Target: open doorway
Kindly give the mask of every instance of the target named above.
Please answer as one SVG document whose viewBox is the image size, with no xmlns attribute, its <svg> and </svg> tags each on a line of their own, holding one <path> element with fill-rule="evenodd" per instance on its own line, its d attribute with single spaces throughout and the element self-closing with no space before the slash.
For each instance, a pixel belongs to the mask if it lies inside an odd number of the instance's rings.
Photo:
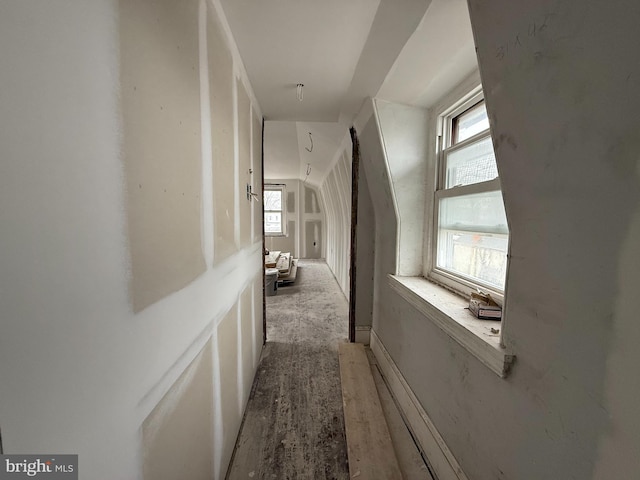
<svg viewBox="0 0 640 480">
<path fill-rule="evenodd" d="M 265 179 L 263 208 L 264 212 L 265 280 L 265 296 L 272 296 L 277 294 L 278 289 L 296 284 L 299 259 L 324 259 L 324 234 L 325 216 L 318 190 L 313 186 L 297 179 Z"/>
</svg>

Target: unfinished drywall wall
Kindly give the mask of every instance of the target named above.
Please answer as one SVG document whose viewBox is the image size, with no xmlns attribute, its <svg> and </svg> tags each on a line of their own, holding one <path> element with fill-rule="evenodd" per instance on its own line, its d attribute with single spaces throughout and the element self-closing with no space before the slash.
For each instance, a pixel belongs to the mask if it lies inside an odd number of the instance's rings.
<svg viewBox="0 0 640 480">
<path fill-rule="evenodd" d="M 251 186 L 251 159 L 252 147 L 251 143 L 252 139 L 251 132 L 251 108 L 250 99 L 242 82 L 239 78 L 236 83 L 237 95 L 238 153 L 239 159 L 238 168 L 239 172 L 238 176 L 239 206 L 240 226 L 239 239 L 241 248 L 249 245 L 252 241 L 251 234 L 251 198 L 247 198 L 247 185 Z"/>
<path fill-rule="evenodd" d="M 318 197 L 315 189 L 309 187 L 305 185 L 304 190 L 305 199 L 304 203 L 305 207 L 305 213 L 308 214 L 321 213 L 321 209 L 320 209 Z"/>
<path fill-rule="evenodd" d="M 240 306 L 238 340 L 246 339 L 251 341 L 244 342 L 240 341 L 238 343 L 240 354 L 238 358 L 241 382 L 239 383 L 240 389 L 238 395 L 238 399 L 241 415 L 244 410 L 245 405 L 248 400 L 255 371 L 254 356 L 255 347 L 253 341 L 253 327 L 255 321 L 252 309 L 253 295 L 253 284 L 248 284 L 241 294 L 239 308 Z"/>
<path fill-rule="evenodd" d="M 321 258 L 323 233 L 322 228 L 322 221 L 318 220 L 307 220 L 305 223 L 305 258 L 317 259 Z"/>
<path fill-rule="evenodd" d="M 300 209 L 305 212 L 301 214 L 300 223 L 301 227 L 300 232 L 302 251 L 301 255 L 305 258 L 313 258 L 318 259 L 323 257 L 324 251 L 324 235 L 323 226 L 325 223 L 325 216 L 323 207 L 321 205 L 320 195 L 316 187 L 302 181 L 300 195 L 302 202 Z"/>
<path fill-rule="evenodd" d="M 336 155 L 333 166 L 323 182 L 320 189 L 322 199 L 327 211 L 326 244 L 325 248 L 327 264 L 332 271 L 345 295 L 349 296 L 349 275 L 351 248 L 350 243 L 351 208 L 351 142 L 350 137 L 347 133 L 342 142 L 341 147 Z"/>
<path fill-rule="evenodd" d="M 295 192 L 288 192 L 287 195 L 287 213 L 290 214 L 295 214 L 296 212 L 296 196 Z"/>
<path fill-rule="evenodd" d="M 200 94 L 198 59 L 198 0 L 193 0 L 178 4 L 168 0 L 163 2 L 123 1 L 119 3 L 121 75 L 121 108 L 123 120 L 123 155 L 127 185 L 127 209 L 132 271 L 132 299 L 134 311 L 138 311 L 185 286 L 205 270 L 201 244 L 200 218 L 201 214 Z"/>
<path fill-rule="evenodd" d="M 295 258 L 323 258 L 324 252 L 322 245 L 323 237 L 322 233 L 315 239 L 307 240 L 307 231 L 306 222 L 311 221 L 318 222 L 317 231 L 322 232 L 325 219 L 325 213 L 319 193 L 315 187 L 297 179 L 284 179 L 266 178 L 265 183 L 285 185 L 286 189 L 287 231 L 285 236 L 275 237 L 265 236 L 265 245 L 268 250 L 287 252 L 292 252 Z M 312 238 L 316 230 L 312 229 L 310 234 Z M 316 246 L 312 245 L 315 240 Z"/>
<path fill-rule="evenodd" d="M 143 479 L 145 443 L 155 452 L 165 449 L 173 434 L 183 432 L 169 415 L 159 431 L 162 442 L 145 442 L 151 437 L 143 432 L 171 398 L 176 398 L 176 418 L 190 415 L 183 407 L 189 398 L 198 398 L 195 411 L 206 412 L 204 387 L 212 384 L 213 419 L 194 427 L 199 440 L 203 431 L 212 430 L 213 444 L 204 440 L 189 451 L 176 449 L 203 467 L 208 462 L 212 473 L 207 478 L 224 479 L 227 466 L 222 453 L 234 447 L 235 434 L 228 423 L 224 434 L 220 399 L 228 398 L 238 412 L 250 387 L 250 373 L 255 370 L 262 346 L 262 256 L 260 239 L 214 264 L 214 178 L 233 174 L 236 164 L 214 164 L 211 154 L 220 139 L 211 137 L 218 103 L 210 102 L 210 75 L 217 72 L 217 62 L 207 58 L 208 35 L 218 32 L 232 54 L 228 89 L 218 91 L 233 107 L 233 75 L 243 78 L 255 118 L 262 116 L 216 0 L 196 2 L 198 8 L 194 12 L 187 1 L 175 17 L 176 26 L 170 23 L 157 42 L 158 49 L 182 31 L 183 15 L 192 15 L 199 54 L 194 65 L 182 58 L 163 64 L 169 71 L 155 77 L 153 88 L 125 93 L 121 84 L 121 24 L 118 3 L 111 0 L 71 0 L 63 3 L 26 0 L 0 3 L 0 55 L 6 68 L 0 69 L 0 301 L 3 333 L 0 335 L 0 420 L 5 452 L 67 452 L 81 456 L 82 479 L 100 480 L 105 478 Z M 167 82 L 183 75 L 185 84 L 171 95 L 191 95 L 190 84 L 195 66 L 198 98 L 197 129 L 186 143 L 185 152 L 197 151 L 202 180 L 183 192 L 187 195 L 200 195 L 198 226 L 205 271 L 177 290 L 135 313 L 131 305 L 131 242 L 127 209 L 132 202 L 128 192 L 124 132 L 146 141 L 138 146 L 152 152 L 165 139 L 150 138 L 146 123 L 124 125 L 123 102 L 140 105 L 153 101 L 153 91 L 164 91 Z M 242 376 L 227 386 L 218 375 L 222 351 L 218 348 L 217 327 L 248 287 L 254 292 L 249 309 L 246 298 L 237 316 L 236 330 L 248 320 L 253 325 L 249 336 L 245 327 L 237 338 L 236 351 L 243 351 Z M 159 16 L 162 21 L 174 22 L 174 1 L 132 0 L 123 9 L 168 8 Z M 160 111 L 179 132 L 182 106 Z M 139 28 L 126 27 L 128 33 L 139 31 L 142 40 L 157 30 L 139 17 Z M 165 177 L 165 166 L 150 167 L 148 182 L 156 184 Z M 218 126 L 231 133 L 232 159 L 235 139 L 233 117 Z M 213 376 L 203 374 L 209 343 Z M 163 60 L 178 53 L 168 51 L 150 53 Z M 194 370 L 203 381 L 182 383 Z M 185 58 L 191 58 L 192 48 L 186 48 Z M 178 134 L 171 129 L 165 133 L 172 138 Z M 131 68 L 142 68 L 151 58 Z M 240 221 L 235 211 L 232 224 Z"/>
<path fill-rule="evenodd" d="M 263 323 L 264 319 L 263 314 L 263 301 L 264 295 L 263 288 L 264 276 L 261 271 L 261 275 L 254 280 L 253 287 L 252 316 L 253 320 L 251 330 L 252 328 L 252 343 L 253 347 L 252 352 L 252 366 L 257 367 L 259 361 L 260 355 L 264 341 L 263 336 Z"/>
<path fill-rule="evenodd" d="M 221 392 L 220 402 L 221 406 L 222 431 L 224 446 L 221 457 L 221 463 L 225 465 L 229 463 L 241 421 L 241 412 L 239 407 L 238 396 L 239 382 L 240 378 L 238 340 L 239 334 L 237 305 L 233 306 L 217 327 L 217 345 L 219 352 L 219 368 L 218 375 L 221 383 L 224 387 Z"/>
<path fill-rule="evenodd" d="M 632 270 L 640 264 L 640 233 L 639 145 L 636 133 L 640 127 L 640 100 L 633 93 L 640 77 L 638 65 L 628 60 L 628 45 L 638 43 L 637 23 L 640 11 L 636 3 L 628 1 L 577 3 L 538 1 L 516 6 L 507 1 L 485 2 L 470 0 L 470 10 L 511 234 L 510 264 L 507 283 L 504 341 L 518 357 L 509 379 L 499 378 L 404 300 L 384 286 L 384 276 L 394 270 L 382 265 L 396 252 L 390 240 L 376 233 L 374 328 L 440 434 L 468 476 L 480 480 L 560 478 L 599 479 L 632 477 L 640 468 L 637 452 L 640 447 L 638 416 L 633 407 L 640 389 L 634 369 L 640 359 L 637 347 L 640 331 L 635 320 Z M 388 206 L 394 199 L 384 188 L 380 156 L 362 154 L 372 193 L 377 225 L 393 223 L 395 214 Z M 363 151 L 373 152 L 381 139 L 367 135 L 368 125 L 361 136 Z M 624 122 L 611 122 L 611 118 L 625 118 Z"/>
<path fill-rule="evenodd" d="M 234 142 L 234 78 L 232 57 L 219 21 L 213 10 L 209 9 L 207 17 L 207 43 L 209 90 L 211 118 L 211 129 L 213 172 L 214 232 L 214 262 L 220 262 L 237 250 L 235 238 L 235 190 L 236 186 L 235 175 Z"/>
<path fill-rule="evenodd" d="M 212 345 L 210 339 L 204 347 L 142 424 L 143 459 L 143 478 L 151 480 L 171 480 L 176 478 L 209 479 L 213 477 L 211 454 L 213 450 L 213 390 Z"/>
<path fill-rule="evenodd" d="M 253 231 L 253 241 L 262 241 L 263 232 L 262 201 L 263 160 L 262 157 L 262 119 L 253 111 L 252 118 L 252 186 L 252 192 L 256 194 L 258 200 L 252 201 Z"/>
</svg>

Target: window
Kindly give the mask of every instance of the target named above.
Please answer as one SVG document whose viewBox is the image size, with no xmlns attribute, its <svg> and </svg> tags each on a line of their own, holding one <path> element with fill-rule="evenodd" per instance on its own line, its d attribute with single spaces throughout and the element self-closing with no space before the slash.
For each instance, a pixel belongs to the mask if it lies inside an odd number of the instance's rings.
<svg viewBox="0 0 640 480">
<path fill-rule="evenodd" d="M 286 222 L 285 193 L 285 185 L 265 184 L 264 191 L 264 230 L 266 236 L 283 236 L 287 233 L 285 228 Z"/>
<path fill-rule="evenodd" d="M 502 297 L 506 274 L 509 234 L 485 104 L 481 92 L 443 112 L 440 118 L 440 128 L 438 140 L 438 175 L 434 203 L 435 236 L 431 275 L 438 282 L 467 294 L 477 288 L 492 293 L 499 301 Z"/>
</svg>

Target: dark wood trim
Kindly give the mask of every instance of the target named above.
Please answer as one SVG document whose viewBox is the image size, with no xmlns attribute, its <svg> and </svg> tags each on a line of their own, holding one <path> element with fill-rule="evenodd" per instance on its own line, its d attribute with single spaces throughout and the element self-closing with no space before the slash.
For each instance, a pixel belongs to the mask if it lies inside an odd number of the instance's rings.
<svg viewBox="0 0 640 480">
<path fill-rule="evenodd" d="M 349 338 L 350 342 L 355 342 L 355 324 L 356 302 L 356 275 L 357 243 L 358 196 L 358 184 L 359 174 L 360 152 L 359 143 L 355 127 L 351 127 L 350 132 L 352 143 L 352 174 L 351 197 L 351 221 L 350 256 L 350 277 L 349 300 Z"/>
</svg>

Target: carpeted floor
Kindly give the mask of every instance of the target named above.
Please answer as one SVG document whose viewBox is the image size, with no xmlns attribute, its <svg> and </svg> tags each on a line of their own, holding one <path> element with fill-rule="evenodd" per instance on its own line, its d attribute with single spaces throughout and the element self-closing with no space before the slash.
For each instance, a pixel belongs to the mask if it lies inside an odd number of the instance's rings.
<svg viewBox="0 0 640 480">
<path fill-rule="evenodd" d="M 244 422 L 227 478 L 231 480 L 252 478 L 285 480 L 304 479 L 345 479 L 349 478 L 337 350 L 337 344 L 348 340 L 348 304 L 327 265 L 321 260 L 300 260 L 297 280 L 294 285 L 279 288 L 276 296 L 267 297 L 267 340 L 247 408 Z"/>
</svg>

